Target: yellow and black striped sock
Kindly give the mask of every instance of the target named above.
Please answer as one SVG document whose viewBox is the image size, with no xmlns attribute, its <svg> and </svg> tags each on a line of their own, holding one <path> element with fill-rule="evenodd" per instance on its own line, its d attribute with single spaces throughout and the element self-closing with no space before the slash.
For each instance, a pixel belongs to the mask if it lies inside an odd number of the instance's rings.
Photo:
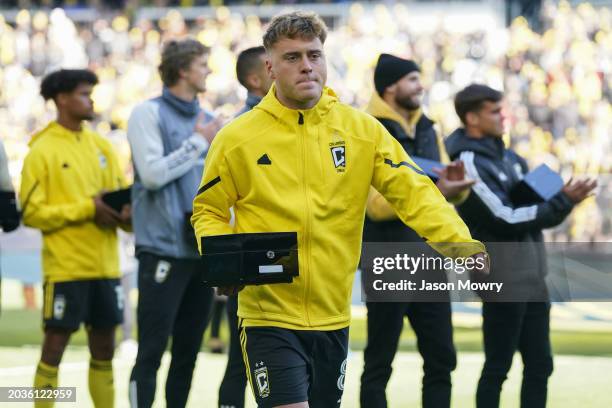
<svg viewBox="0 0 612 408">
<path fill-rule="evenodd" d="M 57 388 L 58 382 L 58 367 L 52 366 L 45 363 L 41 361 L 38 365 L 36 371 L 34 382 L 34 388 L 38 389 Z M 54 405 L 54 401 L 37 401 L 33 404 L 35 408 L 52 408 Z"/>
<path fill-rule="evenodd" d="M 110 408 L 114 407 L 114 399 L 115 395 L 113 373 L 112 364 L 112 360 L 96 360 L 92 358 L 90 361 L 89 372 L 89 391 L 95 407 L 100 408 Z"/>
</svg>

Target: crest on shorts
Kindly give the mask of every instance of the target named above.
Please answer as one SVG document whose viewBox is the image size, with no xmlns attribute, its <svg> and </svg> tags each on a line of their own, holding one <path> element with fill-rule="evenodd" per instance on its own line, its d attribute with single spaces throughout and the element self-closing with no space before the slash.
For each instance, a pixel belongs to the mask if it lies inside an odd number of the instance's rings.
<svg viewBox="0 0 612 408">
<path fill-rule="evenodd" d="M 63 295 L 57 295 L 54 297 L 53 308 L 53 315 L 54 319 L 59 320 L 63 319 L 64 316 L 66 303 L 65 298 Z"/>
<path fill-rule="evenodd" d="M 160 260 L 157 265 L 155 273 L 154 278 L 157 283 L 163 283 L 166 279 L 168 275 L 171 265 L 168 261 Z"/>
<path fill-rule="evenodd" d="M 256 368 L 254 371 L 255 382 L 256 382 L 259 395 L 262 399 L 268 397 L 270 393 L 270 389 L 268 373 L 267 367 L 265 366 L 263 362 L 256 363 Z"/>
</svg>

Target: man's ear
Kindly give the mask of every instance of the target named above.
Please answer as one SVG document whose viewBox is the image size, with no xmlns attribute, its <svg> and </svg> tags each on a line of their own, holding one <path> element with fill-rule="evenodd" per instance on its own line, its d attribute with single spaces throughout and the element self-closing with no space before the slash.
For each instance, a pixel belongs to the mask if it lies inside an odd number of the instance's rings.
<svg viewBox="0 0 612 408">
<path fill-rule="evenodd" d="M 265 60 L 266 70 L 267 73 L 271 79 L 276 80 L 276 76 L 273 69 L 271 61 L 271 57 L 268 55 Z"/>
<path fill-rule="evenodd" d="M 475 112 L 470 112 L 472 111 L 468 112 L 467 112 L 465 116 L 466 124 L 467 125 L 474 127 L 472 126 L 477 126 L 479 123 L 479 118 L 477 113 Z"/>
<path fill-rule="evenodd" d="M 389 95 L 390 96 L 395 96 L 395 95 L 397 92 L 398 85 L 397 82 L 396 82 L 391 85 L 385 88 L 385 89 L 383 92 L 383 96 Z"/>
<path fill-rule="evenodd" d="M 56 95 L 53 99 L 57 107 L 59 108 L 65 105 L 67 101 L 68 95 L 65 93 L 62 92 L 57 94 Z"/>
<path fill-rule="evenodd" d="M 250 89 L 258 89 L 261 85 L 261 81 L 258 75 L 254 73 L 250 73 L 252 74 L 248 74 L 246 80 L 249 85 Z"/>
<path fill-rule="evenodd" d="M 187 75 L 187 69 L 179 68 L 178 73 L 179 80 L 180 79 L 185 79 Z"/>
</svg>

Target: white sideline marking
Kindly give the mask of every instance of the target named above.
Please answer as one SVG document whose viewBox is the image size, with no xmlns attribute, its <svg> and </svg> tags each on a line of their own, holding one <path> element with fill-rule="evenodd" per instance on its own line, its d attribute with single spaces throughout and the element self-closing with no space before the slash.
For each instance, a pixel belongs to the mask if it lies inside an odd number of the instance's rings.
<svg viewBox="0 0 612 408">
<path fill-rule="evenodd" d="M 0 368 L 0 377 L 7 377 L 25 375 L 34 375 L 36 370 L 37 364 L 33 365 L 30 365 L 11 367 Z M 88 369 L 89 365 L 89 360 L 85 361 L 61 363 L 61 369 L 62 373 L 69 372 L 79 372 Z M 113 368 L 122 368 L 133 365 L 133 360 L 113 359 Z"/>
</svg>

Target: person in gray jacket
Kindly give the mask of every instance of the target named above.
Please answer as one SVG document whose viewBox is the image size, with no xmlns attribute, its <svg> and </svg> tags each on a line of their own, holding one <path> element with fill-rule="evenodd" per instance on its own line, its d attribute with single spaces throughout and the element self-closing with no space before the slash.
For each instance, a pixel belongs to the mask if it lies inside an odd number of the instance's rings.
<svg viewBox="0 0 612 408">
<path fill-rule="evenodd" d="M 4 232 L 9 232 L 17 229 L 20 223 L 20 215 L 17 207 L 15 194 L 8 168 L 8 160 L 2 140 L 0 140 L 0 229 Z M 0 274 L 0 294 L 1 292 L 1 272 Z M 1 305 L 1 297 L 0 299 L 0 307 Z"/>
<path fill-rule="evenodd" d="M 14 230 L 19 226 L 20 220 L 20 215 L 17 206 L 15 192 L 12 184 L 8 167 L 8 160 L 3 143 L 0 139 L 0 224 L 0 228 L 5 232 L 9 232 Z"/>
<path fill-rule="evenodd" d="M 197 355 L 207 323 L 213 295 L 212 289 L 204 286 L 200 278 L 198 253 L 193 231 L 189 223 L 192 202 L 198 188 L 207 149 L 221 125 L 221 120 L 200 108 L 197 95 L 205 91 L 205 81 L 210 71 L 207 65 L 208 50 L 196 40 L 187 39 L 180 41 L 170 41 L 163 49 L 159 70 L 164 87 L 161 96 L 144 102 L 134 109 L 128 123 L 128 134 L 135 171 L 135 180 L 132 189 L 133 222 L 137 257 L 139 261 L 138 280 L 139 293 L 137 317 L 139 346 L 135 364 L 130 377 L 129 396 L 132 407 L 151 407 L 155 395 L 157 372 L 170 335 L 172 338 L 172 357 L 165 388 L 166 404 L 169 408 L 182 407 L 186 405 Z"/>
</svg>

